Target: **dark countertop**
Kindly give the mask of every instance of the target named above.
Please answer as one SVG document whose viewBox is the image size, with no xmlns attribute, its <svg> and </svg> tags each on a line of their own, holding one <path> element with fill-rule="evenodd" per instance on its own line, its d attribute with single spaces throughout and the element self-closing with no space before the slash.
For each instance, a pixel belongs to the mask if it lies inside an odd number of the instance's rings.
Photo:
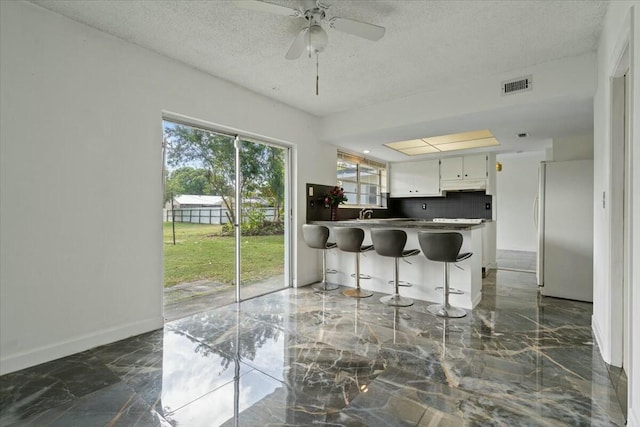
<svg viewBox="0 0 640 427">
<path fill-rule="evenodd" d="M 323 225 L 330 227 L 344 227 L 385 228 L 404 228 L 427 229 L 456 230 L 470 230 L 484 227 L 484 223 L 477 224 L 453 223 L 448 223 L 434 222 L 430 220 L 405 218 L 392 218 L 390 219 L 373 219 L 357 220 L 357 219 L 337 221 L 310 221 L 311 224 Z"/>
</svg>

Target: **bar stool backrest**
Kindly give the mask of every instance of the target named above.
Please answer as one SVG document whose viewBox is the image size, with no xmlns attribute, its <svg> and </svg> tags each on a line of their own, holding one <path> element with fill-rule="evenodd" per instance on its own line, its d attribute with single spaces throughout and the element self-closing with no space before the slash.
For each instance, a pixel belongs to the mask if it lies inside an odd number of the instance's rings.
<svg viewBox="0 0 640 427">
<path fill-rule="evenodd" d="M 303 234 L 303 238 L 305 242 L 309 247 L 317 249 L 326 249 L 326 244 L 328 240 L 329 236 L 329 229 L 325 226 L 309 224 L 303 224 L 302 229 Z"/>
<path fill-rule="evenodd" d="M 404 248 L 407 240 L 407 234 L 402 230 L 395 230 L 373 229 L 371 231 L 372 242 L 375 250 L 379 255 L 389 257 L 395 257 L 397 258 L 402 257 Z"/>
<path fill-rule="evenodd" d="M 364 240 L 364 232 L 361 228 L 341 227 L 335 227 L 334 231 L 336 238 L 336 243 L 339 249 L 346 252 L 360 252 L 361 250 L 362 243 Z"/>
<path fill-rule="evenodd" d="M 453 232 L 438 233 L 426 232 L 418 232 L 418 238 L 421 249 L 427 259 L 440 262 L 456 262 L 463 241 L 463 237 L 461 233 Z"/>
</svg>

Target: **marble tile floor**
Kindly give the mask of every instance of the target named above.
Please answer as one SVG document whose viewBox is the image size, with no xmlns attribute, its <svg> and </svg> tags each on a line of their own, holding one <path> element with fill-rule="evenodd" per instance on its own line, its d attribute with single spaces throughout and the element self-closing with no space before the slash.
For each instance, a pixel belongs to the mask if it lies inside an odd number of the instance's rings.
<svg viewBox="0 0 640 427">
<path fill-rule="evenodd" d="M 628 379 L 625 371 L 620 367 L 613 366 L 606 364 L 607 368 L 609 372 L 609 375 L 625 418 L 627 417 L 628 393 Z"/>
<path fill-rule="evenodd" d="M 164 288 L 164 317 L 167 322 L 215 308 L 235 303 L 236 294 L 235 285 L 227 285 L 206 280 L 184 283 L 170 287 Z M 241 290 L 241 299 L 248 299 L 284 288 L 285 282 L 284 275 L 279 275 L 249 283 L 243 283 Z"/>
<path fill-rule="evenodd" d="M 509 250 L 497 250 L 496 259 L 498 269 L 529 272 L 535 273 L 537 266 L 537 257 L 536 252 Z"/>
<path fill-rule="evenodd" d="M 399 310 L 379 304 L 380 293 L 363 300 L 348 299 L 339 292 L 315 293 L 311 288 L 290 289 L 165 323 L 165 328 L 0 377 L 0 426 L 272 426 L 276 425 L 393 426 L 623 426 L 624 419 L 605 366 L 594 343 L 590 327 L 591 304 L 538 297 L 533 274 L 499 270 L 484 279 L 482 303 L 464 318 L 447 321 L 428 314 L 425 301 Z"/>
</svg>

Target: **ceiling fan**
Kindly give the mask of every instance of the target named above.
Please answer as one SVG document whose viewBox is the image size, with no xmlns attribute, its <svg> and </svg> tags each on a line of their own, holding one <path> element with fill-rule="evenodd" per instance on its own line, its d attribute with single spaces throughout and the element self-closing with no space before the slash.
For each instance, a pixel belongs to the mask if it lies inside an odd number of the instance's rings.
<svg viewBox="0 0 640 427">
<path fill-rule="evenodd" d="M 235 4 L 242 8 L 297 18 L 304 18 L 308 21 L 308 25 L 301 29 L 284 57 L 291 60 L 298 59 L 306 48 L 310 57 L 312 53 L 316 55 L 324 50 L 328 41 L 327 33 L 321 25 L 322 21 L 328 23 L 329 27 L 343 32 L 374 41 L 381 39 L 385 33 L 385 28 L 377 25 L 357 21 L 336 16 L 328 17 L 326 13 L 330 6 L 325 4 L 318 0 L 303 0 L 304 9 L 297 9 L 257 0 L 235 0 Z"/>
</svg>

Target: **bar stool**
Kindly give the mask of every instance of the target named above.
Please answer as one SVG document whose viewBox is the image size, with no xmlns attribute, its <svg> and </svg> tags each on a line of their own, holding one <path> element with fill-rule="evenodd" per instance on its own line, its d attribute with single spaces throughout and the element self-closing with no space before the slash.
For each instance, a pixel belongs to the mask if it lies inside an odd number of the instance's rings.
<svg viewBox="0 0 640 427">
<path fill-rule="evenodd" d="M 394 268 L 394 278 L 395 294 L 380 298 L 380 301 L 384 304 L 391 306 L 405 307 L 413 305 L 413 299 L 399 296 L 399 259 L 402 258 L 419 254 L 420 250 L 416 249 L 404 250 L 407 238 L 407 234 L 402 230 L 394 230 L 372 229 L 371 234 L 372 240 L 376 253 L 382 256 L 389 257 L 393 257 L 395 261 Z"/>
<path fill-rule="evenodd" d="M 312 286 L 313 289 L 322 292 L 334 290 L 340 287 L 336 284 L 331 284 L 327 282 L 326 277 L 327 270 L 326 267 L 326 250 L 335 248 L 338 246 L 334 243 L 329 243 L 328 240 L 330 232 L 328 227 L 319 225 L 303 224 L 302 229 L 304 241 L 309 247 L 322 250 L 322 281 Z"/>
<path fill-rule="evenodd" d="M 428 312 L 437 316 L 449 318 L 457 318 L 466 316 L 466 311 L 462 309 L 450 306 L 449 301 L 449 263 L 455 263 L 467 259 L 472 256 L 472 253 L 459 253 L 463 240 L 462 233 L 452 232 L 437 233 L 420 231 L 418 235 L 419 244 L 426 258 L 432 261 L 444 262 L 444 279 L 443 304 L 434 304 L 427 307 Z"/>
<path fill-rule="evenodd" d="M 346 252 L 352 252 L 356 254 L 355 261 L 355 276 L 356 284 L 355 288 L 348 289 L 342 292 L 345 296 L 359 298 L 363 298 L 373 296 L 372 292 L 367 291 L 360 289 L 360 280 L 362 276 L 360 274 L 360 253 L 372 250 L 374 245 L 362 245 L 364 238 L 364 232 L 361 228 L 341 227 L 337 227 L 333 230 L 336 237 L 336 242 L 339 249 Z"/>
</svg>

